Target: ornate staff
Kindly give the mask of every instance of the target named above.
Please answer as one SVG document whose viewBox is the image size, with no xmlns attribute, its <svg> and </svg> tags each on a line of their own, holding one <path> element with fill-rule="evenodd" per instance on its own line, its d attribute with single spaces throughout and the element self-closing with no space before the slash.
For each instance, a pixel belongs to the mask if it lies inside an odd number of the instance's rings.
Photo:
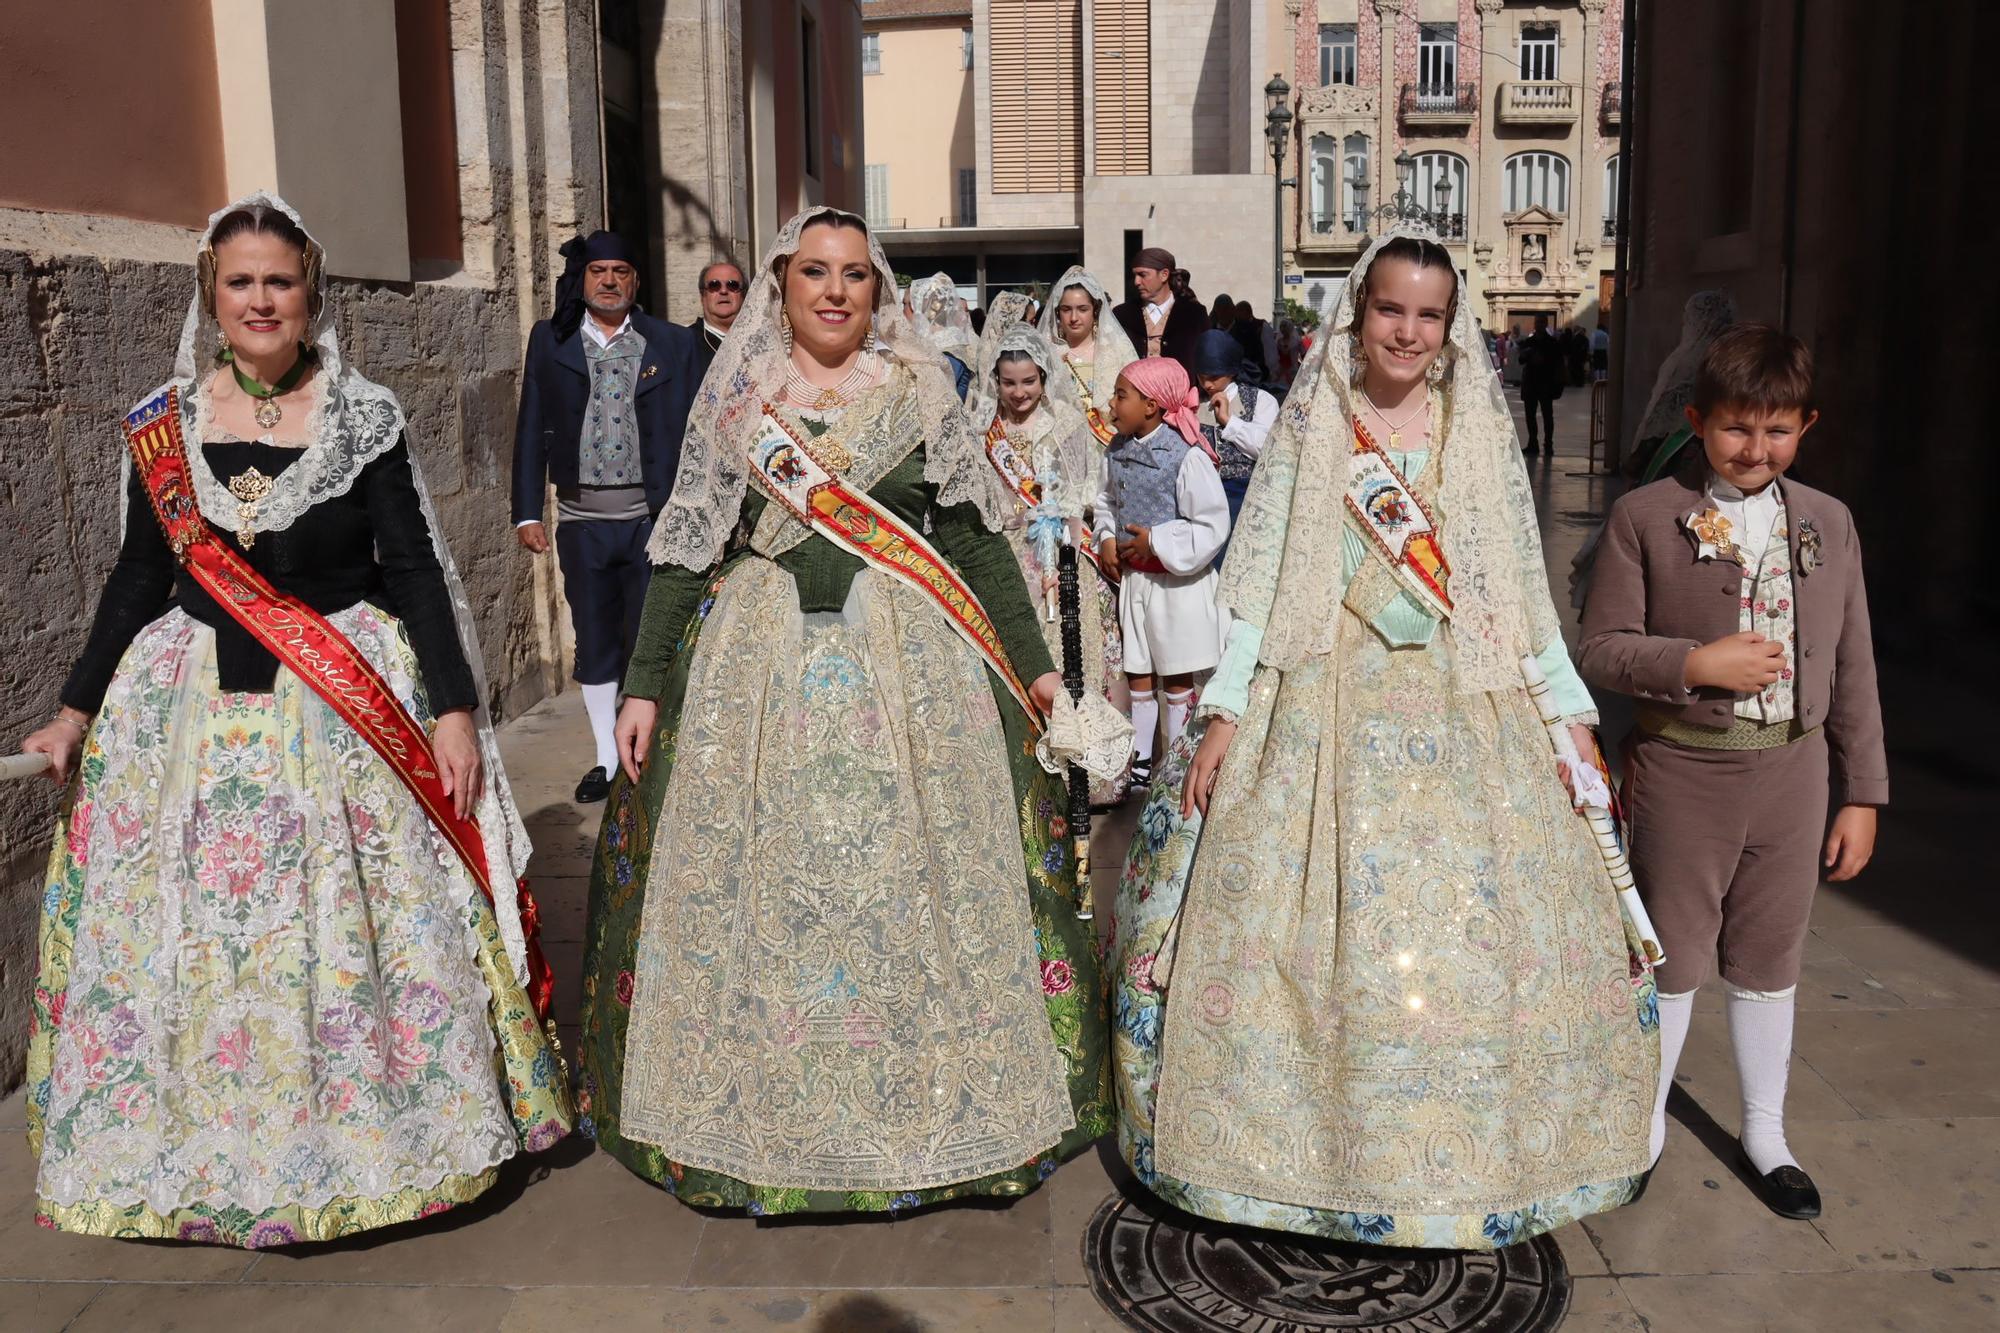
<svg viewBox="0 0 2000 1333">
<path fill-rule="evenodd" d="M 1591 802 L 1582 809 L 1625 914 L 1650 965 L 1657 967 L 1665 958 L 1657 933 L 1639 896 L 1610 810 Z M 1584 763 L 1553 699 L 1545 676 L 1533 655 L 1521 658 L 1521 668 L 1528 693 L 1546 729 L 1558 758 L 1568 763 L 1574 773 Z"/>
<path fill-rule="evenodd" d="M 1073 703 L 1081 703 L 1085 686 L 1077 548 L 1073 541 L 1065 541 L 1058 550 L 1057 575 L 1061 624 L 1063 684 Z M 1088 774 L 1079 766 L 1071 763 L 1067 770 L 1069 800 L 1068 821 L 1077 873 L 1076 915 L 1079 920 L 1092 920 L 1094 915 L 1090 862 L 1091 817 Z"/>
</svg>

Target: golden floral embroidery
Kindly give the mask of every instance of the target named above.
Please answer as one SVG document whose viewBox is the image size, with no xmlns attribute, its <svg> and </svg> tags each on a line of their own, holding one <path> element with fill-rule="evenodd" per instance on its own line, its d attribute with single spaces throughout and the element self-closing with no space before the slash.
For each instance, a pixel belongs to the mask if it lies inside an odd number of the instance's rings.
<svg viewBox="0 0 2000 1333">
<path fill-rule="evenodd" d="M 727 577 L 696 650 L 647 884 L 627 1039 L 622 1132 L 682 1164 L 776 1187 L 819 1190 L 924 1189 L 1003 1171 L 1050 1149 L 1074 1124 L 1063 1061 L 1050 1026 L 1027 903 L 1021 827 L 1008 783 L 965 783 L 966 773 L 1005 774 L 1008 763 L 1000 717 L 980 660 L 914 591 L 867 571 L 857 577 L 844 614 L 802 616 L 789 573 L 764 560 L 748 560 Z"/>
</svg>

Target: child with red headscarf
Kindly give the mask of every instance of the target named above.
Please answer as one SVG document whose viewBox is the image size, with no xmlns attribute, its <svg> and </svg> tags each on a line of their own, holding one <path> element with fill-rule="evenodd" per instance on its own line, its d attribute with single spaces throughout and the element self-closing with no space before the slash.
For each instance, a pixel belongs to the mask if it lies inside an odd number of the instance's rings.
<svg viewBox="0 0 2000 1333">
<path fill-rule="evenodd" d="M 1119 377 L 1108 407 L 1118 434 L 1107 451 L 1106 485 L 1095 504 L 1095 525 L 1107 557 L 1121 574 L 1119 616 L 1135 731 L 1134 785 L 1149 781 L 1163 694 L 1166 743 L 1170 745 L 1187 726 L 1196 674 L 1212 670 L 1219 661 L 1226 623 L 1215 599 L 1217 576 L 1211 565 L 1230 533 L 1229 507 L 1211 449 L 1196 419 L 1197 395 L 1182 364 L 1166 357 L 1148 357 L 1128 365 Z"/>
</svg>

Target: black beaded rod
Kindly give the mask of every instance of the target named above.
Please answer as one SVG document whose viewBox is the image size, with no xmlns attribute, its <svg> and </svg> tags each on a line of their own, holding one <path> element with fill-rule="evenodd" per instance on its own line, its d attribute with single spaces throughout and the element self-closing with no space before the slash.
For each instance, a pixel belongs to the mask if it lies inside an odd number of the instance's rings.
<svg viewBox="0 0 2000 1333">
<path fill-rule="evenodd" d="M 1073 703 L 1080 703 L 1085 687 L 1077 547 L 1065 541 L 1058 553 L 1058 590 L 1063 662 L 1063 684 Z M 1090 863 L 1091 817 L 1088 774 L 1074 763 L 1068 767 L 1068 818 L 1077 872 L 1076 918 L 1090 921 L 1094 915 Z"/>
</svg>

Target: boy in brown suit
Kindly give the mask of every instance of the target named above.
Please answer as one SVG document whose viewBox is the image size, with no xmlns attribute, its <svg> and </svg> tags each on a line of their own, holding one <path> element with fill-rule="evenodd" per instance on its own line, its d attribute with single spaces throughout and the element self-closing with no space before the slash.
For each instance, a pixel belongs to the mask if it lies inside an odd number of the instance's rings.
<svg viewBox="0 0 2000 1333">
<path fill-rule="evenodd" d="M 1869 860 L 1888 783 L 1860 551 L 1850 512 L 1832 497 L 1782 477 L 1812 424 L 1812 357 L 1799 340 L 1767 326 L 1730 328 L 1706 351 L 1687 416 L 1704 449 L 1682 472 L 1624 495 L 1611 510 L 1583 620 L 1578 664 L 1586 681 L 1640 701 L 1628 780 L 1632 868 L 1667 955 L 1660 969 L 1661 1069 L 1652 1140 L 1655 1161 L 1665 1141 L 1665 1101 L 1688 1029 L 1695 994 L 1719 962 L 1743 1103 L 1742 1154 L 1765 1202 L 1783 1217 L 1817 1217 L 1820 1196 L 1785 1144 L 1783 1104 L 1791 1056 L 1794 995 L 1817 880 L 1851 880 Z M 1825 821 L 1829 784 L 1837 814 Z"/>
</svg>

